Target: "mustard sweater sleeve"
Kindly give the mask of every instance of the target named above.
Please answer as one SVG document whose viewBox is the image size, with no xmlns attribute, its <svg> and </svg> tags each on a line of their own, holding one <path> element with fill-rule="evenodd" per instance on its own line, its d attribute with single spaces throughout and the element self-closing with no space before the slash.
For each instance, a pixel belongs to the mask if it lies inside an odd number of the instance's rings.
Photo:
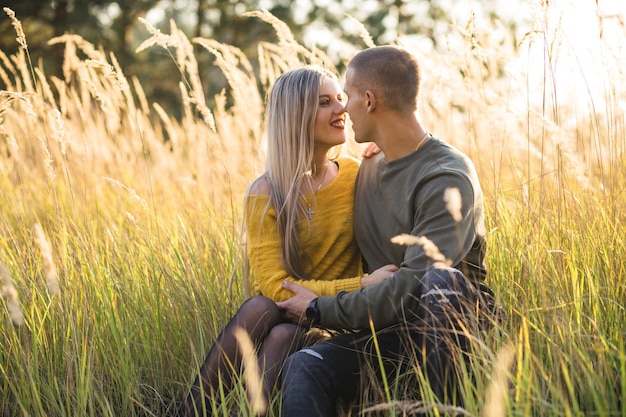
<svg viewBox="0 0 626 417">
<path fill-rule="evenodd" d="M 320 295 L 334 295 L 341 291 L 351 291 L 361 288 L 360 281 L 362 274 L 360 253 L 354 239 L 352 216 L 353 207 L 354 179 L 358 165 L 339 159 L 340 172 L 334 181 L 315 195 L 310 195 L 302 198 L 314 198 L 315 212 L 310 220 L 301 227 L 300 235 L 305 272 L 310 279 L 302 280 L 289 276 L 282 265 L 280 258 L 282 239 L 278 232 L 276 224 L 276 213 L 273 207 L 268 206 L 269 197 L 265 195 L 250 195 L 246 197 L 244 209 L 247 239 L 247 249 L 251 272 L 255 280 L 255 289 L 264 295 L 276 301 L 286 300 L 294 294 L 282 288 L 282 280 L 288 280 L 297 283 Z"/>
</svg>

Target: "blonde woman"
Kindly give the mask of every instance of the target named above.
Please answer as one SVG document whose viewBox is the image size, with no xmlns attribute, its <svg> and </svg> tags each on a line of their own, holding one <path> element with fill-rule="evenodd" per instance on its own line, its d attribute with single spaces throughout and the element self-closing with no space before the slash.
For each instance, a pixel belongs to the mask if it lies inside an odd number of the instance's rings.
<svg viewBox="0 0 626 417">
<path fill-rule="evenodd" d="M 329 159 L 330 150 L 347 140 L 346 115 L 342 91 L 334 74 L 318 66 L 307 66 L 283 74 L 276 81 L 269 95 L 266 120 L 267 148 L 266 172 L 251 184 L 245 199 L 245 226 L 251 272 L 255 279 L 255 288 L 259 294 L 245 301 L 211 348 L 179 415 L 211 415 L 212 401 L 219 397 L 220 387 L 228 392 L 234 381 L 233 370 L 240 370 L 241 358 L 234 332 L 236 327 L 244 328 L 256 346 L 259 364 L 263 378 L 263 393 L 267 401 L 276 384 L 284 359 L 290 354 L 310 343 L 305 326 L 289 323 L 275 302 L 287 299 L 293 294 L 283 288 L 284 280 L 297 283 L 321 295 L 333 295 L 341 291 L 352 291 L 378 282 L 391 275 L 397 268 L 392 265 L 385 266 L 367 276 L 363 276 L 361 256 L 354 239 L 353 226 L 353 207 L 354 185 L 358 167 L 358 160 L 348 157 Z"/>
</svg>

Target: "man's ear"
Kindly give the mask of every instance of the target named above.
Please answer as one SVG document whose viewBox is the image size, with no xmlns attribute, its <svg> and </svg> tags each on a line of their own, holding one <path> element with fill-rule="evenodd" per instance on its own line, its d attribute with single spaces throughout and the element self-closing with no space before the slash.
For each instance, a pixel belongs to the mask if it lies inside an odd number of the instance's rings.
<svg viewBox="0 0 626 417">
<path fill-rule="evenodd" d="M 366 101 L 367 109 L 370 112 L 374 110 L 376 106 L 376 98 L 374 94 L 371 90 L 367 90 L 365 93 L 366 97 Z"/>
</svg>

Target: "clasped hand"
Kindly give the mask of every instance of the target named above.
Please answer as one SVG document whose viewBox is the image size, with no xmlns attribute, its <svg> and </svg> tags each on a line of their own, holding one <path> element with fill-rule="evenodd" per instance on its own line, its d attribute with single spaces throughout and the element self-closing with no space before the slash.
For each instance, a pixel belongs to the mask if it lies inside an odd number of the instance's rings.
<svg viewBox="0 0 626 417">
<path fill-rule="evenodd" d="M 294 293 L 294 296 L 285 301 L 277 302 L 277 306 L 284 311 L 285 317 L 292 322 L 297 323 L 303 323 L 307 321 L 305 316 L 306 310 L 312 300 L 318 297 L 316 293 L 298 284 L 285 280 L 282 284 L 283 288 Z M 368 275 L 361 278 L 361 286 L 366 287 L 376 284 L 393 275 L 398 269 L 397 265 L 389 264 L 380 268 Z"/>
</svg>

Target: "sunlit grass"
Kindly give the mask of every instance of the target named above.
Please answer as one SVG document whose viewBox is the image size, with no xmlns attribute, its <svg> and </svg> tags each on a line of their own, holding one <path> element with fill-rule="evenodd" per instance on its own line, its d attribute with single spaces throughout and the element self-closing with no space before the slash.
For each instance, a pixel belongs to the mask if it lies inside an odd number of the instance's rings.
<svg viewBox="0 0 626 417">
<path fill-rule="evenodd" d="M 143 46 L 168 49 L 181 71 L 182 119 L 174 120 L 160 104 L 148 102 L 137 79 L 127 80 L 115 59 L 73 34 L 52 41 L 65 43 L 65 80 L 48 77 L 31 63 L 23 36 L 15 57 L 0 56 L 0 196 L 0 262 L 3 266 L 0 332 L 0 415 L 65 416 L 159 416 L 173 414 L 214 338 L 244 298 L 244 263 L 241 256 L 240 217 L 245 186 L 261 171 L 263 91 L 277 74 L 302 62 L 329 63 L 321 52 L 298 45 L 272 16 L 256 13 L 249 15 L 273 25 L 280 35 L 278 45 L 261 44 L 261 66 L 257 68 L 235 47 L 206 39 L 193 40 L 214 56 L 235 92 L 214 97 L 215 108 L 207 107 L 189 40 L 174 26 L 170 34 L 153 33 Z M 484 190 L 488 224 L 490 282 L 508 318 L 483 340 L 476 340 L 471 362 L 462 368 L 464 409 L 435 401 L 417 363 L 407 376 L 419 382 L 414 388 L 392 384 L 371 387 L 360 415 L 405 415 L 418 410 L 436 414 L 536 416 L 623 416 L 626 393 L 626 242 L 626 168 L 625 77 L 619 72 L 621 57 L 599 36 L 596 49 L 603 52 L 603 90 L 578 95 L 579 102 L 561 101 L 559 26 L 551 21 L 549 31 L 539 30 L 547 13 L 539 7 L 534 29 L 517 43 L 490 35 L 492 28 L 469 18 L 466 27 L 451 29 L 449 43 L 460 48 L 449 54 L 422 51 L 408 38 L 398 40 L 421 56 L 426 81 L 421 102 L 423 122 L 432 132 L 465 151 L 475 161 Z M 47 239 L 58 281 L 58 293 L 50 289 L 50 263 L 34 231 L 37 223 Z M 235 403 L 251 410 L 241 383 L 219 411 Z M 14 321 L 10 294 L 16 294 L 24 321 Z M 279 415 L 279 395 L 270 403 L 269 416 Z"/>
</svg>

